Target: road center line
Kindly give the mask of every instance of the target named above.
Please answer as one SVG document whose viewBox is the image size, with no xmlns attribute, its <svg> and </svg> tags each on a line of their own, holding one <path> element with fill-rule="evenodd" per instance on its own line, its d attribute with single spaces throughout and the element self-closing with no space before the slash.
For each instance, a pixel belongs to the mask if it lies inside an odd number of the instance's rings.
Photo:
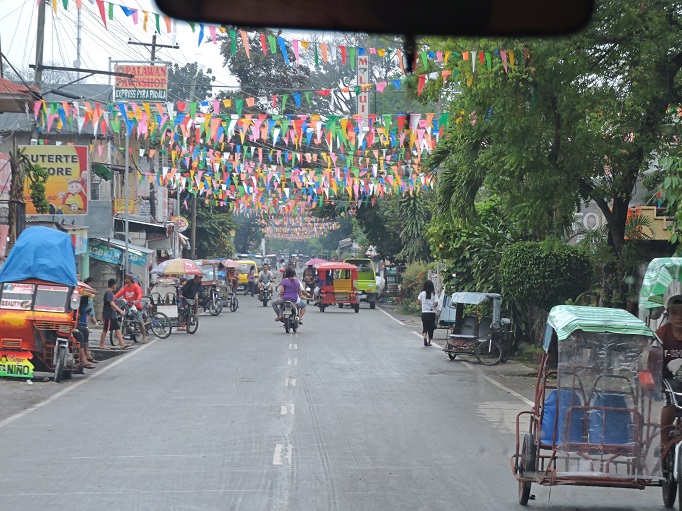
<svg viewBox="0 0 682 511">
<path fill-rule="evenodd" d="M 295 350 L 299 349 L 297 347 L 297 344 L 289 344 L 289 349 Z"/>
<path fill-rule="evenodd" d="M 297 364 L 297 358 L 292 358 L 294 359 L 289 358 L 291 359 L 288 359 L 288 365 L 291 366 L 296 366 Z"/>
<path fill-rule="evenodd" d="M 294 378 L 286 378 L 285 382 L 285 386 L 296 386 L 296 379 Z"/>
<path fill-rule="evenodd" d="M 290 414 L 291 415 L 295 415 L 295 406 L 292 404 L 288 405 L 285 404 L 281 405 L 281 415 L 286 415 Z"/>
<path fill-rule="evenodd" d="M 275 444 L 275 449 L 273 457 L 273 465 L 282 465 L 282 455 L 283 445 L 279 443 Z"/>
</svg>

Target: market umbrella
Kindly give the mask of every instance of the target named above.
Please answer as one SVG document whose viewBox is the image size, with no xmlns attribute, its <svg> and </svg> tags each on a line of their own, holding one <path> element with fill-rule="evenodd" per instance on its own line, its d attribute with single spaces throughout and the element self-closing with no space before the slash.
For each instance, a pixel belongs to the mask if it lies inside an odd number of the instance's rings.
<svg viewBox="0 0 682 511">
<path fill-rule="evenodd" d="M 647 309 L 660 307 L 664 306 L 663 299 L 668 287 L 675 281 L 679 281 L 681 276 L 682 264 L 682 258 L 676 257 L 658 258 L 652 260 L 647 268 L 640 291 L 639 300 L 639 306 Z"/>
<path fill-rule="evenodd" d="M 230 259 L 226 259 L 221 261 L 222 266 L 223 266 L 227 268 L 235 268 L 237 267 L 239 263 L 236 261 Z"/>
<path fill-rule="evenodd" d="M 311 259 L 304 264 L 307 266 L 312 265 L 314 266 L 328 262 L 326 260 L 319 258 L 313 258 Z"/>
<path fill-rule="evenodd" d="M 159 275 L 203 275 L 203 271 L 201 269 L 193 260 L 178 258 L 165 261 L 161 263 L 149 273 Z"/>
</svg>

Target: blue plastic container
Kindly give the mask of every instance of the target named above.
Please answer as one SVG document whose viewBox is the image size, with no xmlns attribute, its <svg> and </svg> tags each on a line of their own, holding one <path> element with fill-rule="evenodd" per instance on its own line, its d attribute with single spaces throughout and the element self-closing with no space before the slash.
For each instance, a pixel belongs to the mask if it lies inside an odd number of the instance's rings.
<svg viewBox="0 0 682 511">
<path fill-rule="evenodd" d="M 546 395 L 542 420 L 541 442 L 547 444 L 552 444 L 554 437 L 555 420 L 557 415 L 557 394 L 559 397 L 558 416 L 556 442 L 557 445 L 565 444 L 567 440 L 573 443 L 582 441 L 584 410 L 574 408 L 571 412 L 571 417 L 570 424 L 565 432 L 567 412 L 572 407 L 577 407 L 582 405 L 580 397 L 576 392 L 568 390 L 563 390 L 559 392 L 555 389 Z"/>
</svg>

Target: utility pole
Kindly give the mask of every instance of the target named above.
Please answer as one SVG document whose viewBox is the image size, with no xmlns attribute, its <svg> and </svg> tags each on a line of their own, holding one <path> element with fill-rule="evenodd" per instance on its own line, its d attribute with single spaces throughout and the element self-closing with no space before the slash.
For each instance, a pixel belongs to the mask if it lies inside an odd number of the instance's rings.
<svg viewBox="0 0 682 511">
<path fill-rule="evenodd" d="M 156 58 L 156 49 L 160 48 L 179 49 L 179 45 L 177 43 L 173 45 L 165 45 L 156 43 L 156 38 L 157 36 L 155 32 L 152 38 L 152 42 L 151 44 L 140 42 L 136 42 L 129 39 L 128 44 L 132 45 L 136 45 L 148 47 L 151 46 L 151 56 L 150 61 L 154 62 Z"/>
<path fill-rule="evenodd" d="M 42 87 L 43 51 L 44 47 L 44 32 L 45 18 L 46 0 L 39 0 L 39 7 L 36 42 L 36 65 L 34 79 L 35 84 L 40 88 Z"/>
<path fill-rule="evenodd" d="M 81 20 L 81 9 L 77 9 L 77 38 L 76 43 L 77 55 L 76 60 L 74 63 L 74 67 L 79 68 L 81 67 L 81 29 L 82 25 Z M 80 72 L 77 72 L 77 78 L 80 78 Z"/>
<path fill-rule="evenodd" d="M 197 194 L 193 194 L 191 216 L 191 258 L 193 261 L 196 257 L 196 228 L 197 206 Z"/>
</svg>

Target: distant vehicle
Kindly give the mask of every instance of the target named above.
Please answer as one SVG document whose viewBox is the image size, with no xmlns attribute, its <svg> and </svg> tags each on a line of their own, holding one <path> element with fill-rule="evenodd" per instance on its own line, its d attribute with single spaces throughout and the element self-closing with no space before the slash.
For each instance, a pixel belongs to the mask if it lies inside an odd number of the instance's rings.
<svg viewBox="0 0 682 511">
<path fill-rule="evenodd" d="M 378 297 L 376 287 L 376 274 L 371 260 L 367 258 L 348 258 L 343 261 L 358 267 L 358 274 L 357 287 L 359 294 L 359 301 L 363 301 L 369 303 L 370 309 L 375 309 Z"/>
<path fill-rule="evenodd" d="M 248 280 L 248 275 L 251 265 L 256 267 L 255 277 L 257 280 L 259 273 L 259 267 L 257 263 L 252 259 L 239 259 L 237 269 L 239 272 L 239 290 L 246 289 Z"/>
</svg>

